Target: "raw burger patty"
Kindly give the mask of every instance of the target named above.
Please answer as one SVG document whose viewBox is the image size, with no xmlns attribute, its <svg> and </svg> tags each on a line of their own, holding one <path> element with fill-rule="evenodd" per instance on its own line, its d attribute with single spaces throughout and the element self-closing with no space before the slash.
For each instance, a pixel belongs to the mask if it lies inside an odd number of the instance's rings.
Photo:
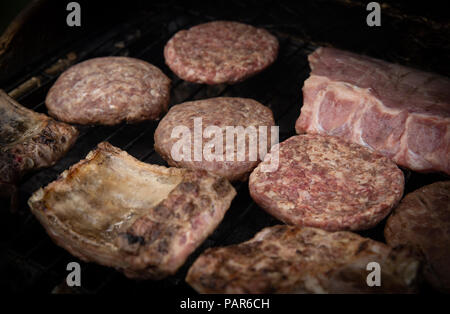
<svg viewBox="0 0 450 314">
<path fill-rule="evenodd" d="M 167 65 L 182 79 L 190 82 L 210 84 L 229 83 L 235 83 L 243 80 L 261 71 L 274 62 L 278 53 L 278 40 L 266 30 L 241 23 L 225 21 L 216 21 L 195 26 L 187 30 L 178 31 L 167 43 L 164 50 L 164 54 Z"/>
<path fill-rule="evenodd" d="M 424 269 L 425 279 L 436 289 L 449 293 L 450 291 L 450 181 L 444 181 L 431 184 L 423 187 L 407 195 L 389 218 L 384 232 L 387 243 L 392 246 L 404 244 L 412 245 L 420 250 L 425 257 L 425 261 Z"/>
<path fill-rule="evenodd" d="M 241 126 L 245 129 L 252 125 L 257 132 L 260 126 L 266 126 L 269 133 L 270 127 L 274 125 L 273 112 L 267 107 L 252 99 L 225 97 L 221 97 L 183 103 L 172 107 L 159 124 L 154 134 L 155 142 L 155 150 L 172 166 L 206 170 L 231 180 L 246 180 L 249 174 L 260 161 L 259 154 L 254 159 L 249 154 L 249 143 L 246 139 L 245 159 L 239 162 L 237 152 L 238 148 L 237 139 L 241 136 L 242 140 L 246 138 L 244 132 L 239 132 L 234 145 L 234 160 L 226 161 L 226 152 L 230 143 L 226 139 L 226 126 Z M 194 142 L 194 118 L 201 118 L 203 131 L 209 126 L 215 126 L 220 128 L 223 135 L 223 154 L 221 154 L 223 161 L 217 160 L 207 160 L 204 153 L 199 161 L 194 160 L 194 147 L 199 142 Z M 191 141 L 190 160 L 175 160 L 172 151 L 175 143 L 181 141 L 180 137 L 171 136 L 175 126 L 186 126 L 192 134 Z M 204 147 L 215 137 L 204 136 L 199 150 L 203 152 Z M 266 151 L 270 150 L 270 133 L 268 136 Z M 174 148 L 175 152 L 181 152 L 181 149 Z M 255 145 L 259 145 L 259 135 Z"/>
<path fill-rule="evenodd" d="M 315 228 L 278 225 L 261 230 L 253 239 L 243 243 L 226 247 L 207 249 L 190 268 L 186 280 L 195 290 L 201 293 L 346 293 L 414 292 L 416 279 L 420 263 L 413 251 L 407 248 L 392 249 L 386 245 L 347 231 L 331 232 Z M 381 286 L 368 287 L 367 277 L 370 272 L 365 269 L 370 262 L 379 263 L 381 270 Z"/>
<path fill-rule="evenodd" d="M 86 261 L 93 261 L 123 271 L 127 277 L 139 278 L 160 279 L 175 273 L 188 257 L 213 231 L 221 221 L 236 193 L 228 180 L 200 171 L 165 167 L 140 162 L 125 152 L 107 143 L 100 143 L 97 148 L 89 153 L 86 158 L 63 172 L 58 179 L 33 194 L 28 203 L 32 211 L 54 241 L 74 255 Z"/>
<path fill-rule="evenodd" d="M 328 230 L 359 230 L 371 228 L 383 219 L 399 201 L 402 196 L 404 185 L 404 177 L 402 171 L 391 161 L 387 158 L 359 145 L 346 142 L 336 137 L 309 134 L 305 135 L 294 136 L 274 147 L 261 164 L 254 170 L 250 176 L 249 186 L 251 195 L 256 202 L 269 213 L 288 224 L 309 226 L 322 228 Z M 266 163 L 266 159 L 279 153 L 279 166 L 277 170 L 272 172 L 262 172 L 261 167 Z"/>
<path fill-rule="evenodd" d="M 144 61 L 126 57 L 103 57 L 88 60 L 73 66 L 64 72 L 57 80 L 50 90 L 46 98 L 46 104 L 49 114 L 65 122 L 83 124 L 98 124 L 113 125 L 125 121 L 129 123 L 157 119 L 167 110 L 170 94 L 170 80 L 156 67 Z"/>
</svg>

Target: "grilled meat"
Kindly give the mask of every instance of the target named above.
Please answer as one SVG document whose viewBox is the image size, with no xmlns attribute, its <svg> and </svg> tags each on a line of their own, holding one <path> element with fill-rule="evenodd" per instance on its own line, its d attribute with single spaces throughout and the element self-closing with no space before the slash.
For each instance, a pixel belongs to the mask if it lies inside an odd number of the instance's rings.
<svg viewBox="0 0 450 314">
<path fill-rule="evenodd" d="M 0 89 L 0 196 L 11 196 L 11 207 L 14 208 L 17 200 L 17 184 L 23 175 L 32 170 L 41 168 L 51 166 L 65 154 L 75 142 L 78 132 L 76 128 L 67 124 L 56 121 L 46 115 L 34 112 L 22 106 Z"/>
<path fill-rule="evenodd" d="M 212 232 L 221 221 L 236 192 L 227 180 L 200 170 L 196 171 L 153 165 L 141 162 L 116 147 L 104 142 L 88 154 L 86 158 L 63 172 L 57 180 L 35 192 L 29 200 L 29 207 L 56 243 L 83 260 L 96 262 L 100 264 L 113 267 L 124 272 L 127 277 L 160 279 L 176 272 L 186 259 Z"/>
<path fill-rule="evenodd" d="M 384 244 L 347 231 L 331 232 L 309 227 L 298 227 L 283 225 L 264 228 L 252 239 L 243 243 L 226 247 L 208 249 L 198 258 L 189 270 L 186 280 L 195 290 L 201 293 L 377 293 L 391 292 L 402 293 L 415 291 L 416 282 L 420 261 L 416 252 L 406 247 L 392 249 Z M 369 272 L 366 265 L 375 261 L 380 267 L 381 286 L 369 286 L 367 282 Z"/>
</svg>

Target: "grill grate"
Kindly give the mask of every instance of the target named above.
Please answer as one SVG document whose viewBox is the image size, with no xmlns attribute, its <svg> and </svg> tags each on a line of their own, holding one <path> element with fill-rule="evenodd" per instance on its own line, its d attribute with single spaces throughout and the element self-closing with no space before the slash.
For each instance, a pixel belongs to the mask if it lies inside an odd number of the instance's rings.
<svg viewBox="0 0 450 314">
<path fill-rule="evenodd" d="M 67 264 L 72 261 L 80 262 L 82 269 L 82 287 L 80 291 L 84 293 L 113 292 L 175 292 L 192 293 L 193 291 L 184 281 L 185 274 L 196 257 L 206 248 L 242 242 L 250 238 L 263 227 L 279 223 L 259 208 L 249 197 L 247 183 L 234 184 L 238 193 L 220 226 L 190 257 L 177 274 L 161 281 L 135 281 L 127 279 L 115 270 L 90 263 L 83 263 L 53 243 L 28 209 L 26 201 L 34 191 L 56 179 L 61 172 L 81 159 L 101 141 L 107 141 L 145 162 L 167 165 L 153 149 L 153 134 L 158 122 L 146 122 L 134 125 L 102 126 L 79 126 L 80 135 L 74 147 L 53 167 L 26 176 L 20 186 L 20 211 L 14 215 L 4 210 L 0 212 L 0 245 L 5 247 L 6 258 L 0 259 L 0 272 L 9 275 L 6 286 L 9 291 L 37 291 L 46 293 L 65 281 Z M 246 97 L 252 98 L 270 107 L 280 128 L 280 141 L 294 135 L 294 124 L 299 114 L 302 98 L 300 89 L 309 72 L 306 56 L 315 49 L 313 45 L 285 32 L 286 25 L 261 23 L 263 11 L 257 10 L 243 16 L 235 15 L 233 19 L 266 28 L 279 38 L 280 44 L 279 57 L 273 66 L 247 81 L 234 85 L 205 86 L 182 81 L 173 74 L 164 63 L 163 48 L 168 39 L 178 30 L 211 20 L 216 19 L 214 13 L 204 15 L 174 6 L 168 16 L 163 9 L 144 12 L 133 20 L 96 34 L 75 43 L 16 82 L 5 88 L 9 92 L 33 76 L 42 77 L 40 85 L 16 99 L 23 105 L 39 112 L 46 112 L 44 101 L 46 93 L 58 76 L 47 74 L 44 70 L 71 51 L 77 54 L 77 61 L 105 55 L 125 55 L 142 59 L 157 66 L 172 79 L 171 105 L 186 101 L 219 96 Z M 407 191 L 441 178 L 438 175 L 407 174 L 416 178 L 408 181 Z M 276 12 L 271 13 L 277 20 L 297 14 L 281 5 Z M 363 234 L 377 239 L 382 239 L 382 225 Z"/>
</svg>

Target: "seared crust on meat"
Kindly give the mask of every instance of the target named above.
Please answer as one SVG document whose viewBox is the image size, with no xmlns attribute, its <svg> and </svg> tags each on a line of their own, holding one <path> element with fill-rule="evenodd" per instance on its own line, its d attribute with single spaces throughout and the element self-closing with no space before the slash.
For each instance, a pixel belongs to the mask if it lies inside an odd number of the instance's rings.
<svg viewBox="0 0 450 314">
<path fill-rule="evenodd" d="M 389 218 L 385 227 L 384 233 L 387 243 L 392 246 L 403 245 L 411 245 L 421 251 L 425 258 L 424 269 L 424 277 L 434 288 L 450 294 L 450 181 L 443 182 L 437 182 L 423 187 L 405 196 Z"/>
<path fill-rule="evenodd" d="M 250 158 L 249 136 L 244 134 L 247 128 L 253 127 L 258 138 L 254 144 L 259 145 L 259 138 L 261 134 L 258 134 L 259 126 L 267 127 L 267 142 L 261 141 L 265 146 L 266 151 L 270 150 L 270 128 L 275 124 L 272 112 L 269 108 L 252 99 L 233 97 L 218 97 L 201 100 L 187 102 L 173 106 L 161 121 L 154 134 L 155 150 L 172 166 L 206 170 L 226 178 L 231 181 L 247 180 L 249 174 L 257 165 L 260 161 L 259 154 L 259 147 L 253 147 L 258 155 Z M 195 140 L 194 119 L 201 119 L 203 139 L 201 144 L 201 153 L 211 140 L 203 134 L 208 127 L 218 127 L 222 131 L 223 139 L 222 160 L 208 160 L 203 153 L 201 160 L 194 160 Z M 179 137 L 172 136 L 175 128 L 180 126 L 188 128 L 191 134 L 190 153 L 190 160 L 176 160 L 171 154 L 175 144 L 181 140 Z M 230 141 L 226 137 L 227 127 L 241 127 L 236 137 L 245 136 L 245 155 L 242 161 L 238 159 L 238 139 L 231 143 L 235 147 L 231 150 Z M 233 160 L 227 160 L 227 150 L 233 153 Z"/>
<path fill-rule="evenodd" d="M 16 189 L 16 185 L 25 173 L 30 171 L 54 165 L 70 148 L 76 140 L 78 133 L 77 128 L 61 122 L 58 122 L 43 114 L 39 114 L 20 105 L 5 93 L 4 91 L 0 90 L 0 194 L 3 196 L 11 196 L 15 197 Z M 14 198 L 12 201 L 12 207 L 14 207 Z"/>
<path fill-rule="evenodd" d="M 243 243 L 220 248 L 211 248 L 202 253 L 189 270 L 186 280 L 195 290 L 201 293 L 391 293 L 406 293 L 415 291 L 416 279 L 420 264 L 415 252 L 405 247 L 393 249 L 384 244 L 347 231 L 331 232 L 315 228 L 279 225 L 263 229 L 252 239 Z M 379 263 L 381 272 L 381 286 L 368 287 L 367 277 L 370 272 L 365 269 L 370 262 Z"/>
<path fill-rule="evenodd" d="M 83 124 L 99 124 L 112 125 L 124 122 L 131 123 L 149 120 L 156 120 L 167 110 L 170 94 L 170 79 L 159 69 L 155 66 L 142 60 L 126 57 L 102 57 L 88 60 L 72 66 L 59 77 L 48 93 L 45 101 L 49 114 L 65 122 Z"/>
<path fill-rule="evenodd" d="M 249 180 L 250 193 L 255 202 L 268 212 L 284 222 L 289 224 L 316 227 L 328 230 L 361 230 L 373 227 L 388 215 L 392 208 L 396 206 L 402 197 L 404 186 L 404 177 L 402 172 L 391 160 L 364 147 L 356 144 L 346 142 L 342 139 L 330 136 L 314 134 L 294 136 L 279 144 L 274 146 L 271 151 L 252 173 Z M 263 172 L 262 168 L 277 152 L 279 156 L 279 166 L 277 170 L 270 172 Z"/>
<path fill-rule="evenodd" d="M 277 38 L 264 29 L 258 28 L 241 23 L 228 21 L 215 21 L 198 25 L 186 30 L 179 31 L 169 40 L 164 49 L 164 55 L 167 64 L 175 74 L 184 80 L 197 83 L 212 84 L 228 83 L 232 84 L 243 80 L 261 71 L 274 62 L 277 56 L 279 46 Z"/>
<path fill-rule="evenodd" d="M 86 261 L 93 261 L 123 271 L 127 277 L 138 278 L 160 279 L 176 272 L 190 254 L 199 246 L 221 221 L 236 192 L 227 180 L 210 174 L 205 171 L 193 171 L 147 164 L 137 160 L 123 151 L 107 143 L 100 143 L 97 148 L 89 153 L 86 158 L 63 172 L 57 180 L 35 192 L 29 200 L 29 207 L 54 241 L 74 255 Z"/>
</svg>

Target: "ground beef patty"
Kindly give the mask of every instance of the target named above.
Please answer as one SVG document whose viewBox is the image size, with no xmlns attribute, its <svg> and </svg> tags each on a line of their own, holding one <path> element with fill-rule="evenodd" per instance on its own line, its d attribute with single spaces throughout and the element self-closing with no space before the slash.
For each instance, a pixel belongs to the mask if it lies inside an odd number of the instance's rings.
<svg viewBox="0 0 450 314">
<path fill-rule="evenodd" d="M 189 270 L 186 280 L 197 292 L 204 293 L 370 293 L 398 293 L 413 292 L 420 263 L 412 249 L 401 247 L 393 249 L 385 244 L 346 231 L 330 232 L 315 228 L 278 225 L 263 229 L 252 239 L 243 243 L 220 248 L 211 248 L 202 253 Z M 380 267 L 381 286 L 369 286 L 366 279 L 370 279 L 367 264 L 377 262 Z"/>
<path fill-rule="evenodd" d="M 259 126 L 267 126 L 267 132 L 262 134 L 267 135 L 268 141 L 262 141 L 262 145 L 266 145 L 265 150 L 270 151 L 270 130 L 274 123 L 272 111 L 267 107 L 252 99 L 225 97 L 217 97 L 203 100 L 188 102 L 173 106 L 158 125 L 154 135 L 155 149 L 170 165 L 180 167 L 206 170 L 231 180 L 246 180 L 249 174 L 261 160 L 259 152 L 259 142 L 262 137 L 258 134 Z M 220 131 L 223 147 L 220 153 L 219 145 L 212 147 L 210 142 L 219 136 L 212 134 L 206 134 L 207 129 L 215 126 Z M 256 132 L 253 148 L 257 155 L 252 157 L 249 147 L 251 138 L 248 127 L 253 127 Z M 236 133 L 228 132 L 234 140 L 227 140 L 227 127 L 243 127 L 241 129 L 235 128 Z M 187 137 L 177 131 L 178 127 L 186 128 L 189 133 Z M 211 159 L 204 153 L 208 151 L 214 152 L 218 158 Z M 174 155 L 183 153 L 184 144 L 189 152 L 181 157 Z M 198 129 L 194 128 L 194 121 L 202 121 Z M 201 152 L 200 159 L 196 158 L 196 151 Z M 227 158 L 227 151 L 231 153 L 232 160 Z M 245 142 L 245 152 L 239 148 Z M 239 152 L 244 152 L 240 160 Z"/>
<path fill-rule="evenodd" d="M 273 63 L 277 56 L 278 50 L 278 40 L 266 30 L 237 22 L 221 21 L 216 21 L 195 26 L 187 30 L 180 31 L 173 36 L 165 46 L 164 53 L 167 65 L 181 78 L 190 82 L 210 84 L 228 83 L 232 84 L 243 80 L 261 71 Z"/>
<path fill-rule="evenodd" d="M 50 90 L 46 98 L 46 104 L 49 114 L 65 122 L 83 124 L 98 124 L 113 125 L 124 121 L 129 122 L 139 122 L 145 120 L 157 119 L 161 114 L 167 110 L 170 94 L 170 79 L 156 67 L 144 61 L 127 57 L 102 57 L 85 61 L 71 67 L 60 76 Z"/>
<path fill-rule="evenodd" d="M 389 245 L 394 246 L 405 244 L 412 245 L 420 250 L 425 257 L 424 274 L 425 279 L 435 288 L 444 292 L 450 293 L 450 181 L 444 181 L 431 184 L 423 187 L 407 195 L 389 218 L 384 231 L 386 240 Z"/>
<path fill-rule="evenodd" d="M 258 204 L 272 215 L 289 224 L 317 227 L 329 230 L 359 230 L 371 228 L 384 218 L 399 201 L 403 193 L 404 183 L 403 173 L 392 161 L 362 146 L 346 142 L 340 138 L 313 134 L 294 136 L 274 147 L 271 151 L 250 176 L 249 186 L 251 195 Z M 279 153 L 279 166 L 277 170 L 272 172 L 262 172 L 261 168 L 269 157 L 273 158 Z"/>
</svg>

